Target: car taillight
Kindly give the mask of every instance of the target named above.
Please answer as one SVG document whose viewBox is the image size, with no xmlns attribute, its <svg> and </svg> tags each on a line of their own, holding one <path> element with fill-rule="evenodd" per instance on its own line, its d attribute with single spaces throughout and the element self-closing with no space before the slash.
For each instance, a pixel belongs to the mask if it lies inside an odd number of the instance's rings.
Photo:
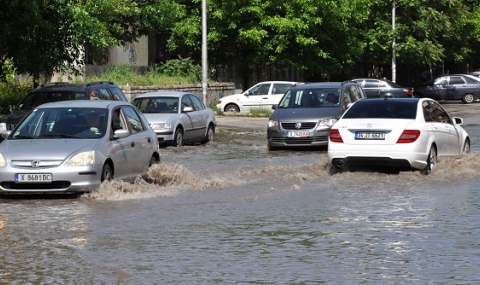
<svg viewBox="0 0 480 285">
<path fill-rule="evenodd" d="M 418 130 L 404 130 L 402 134 L 400 136 L 397 142 L 398 143 L 411 143 L 415 141 L 419 138 L 420 134 L 420 131 Z"/>
<path fill-rule="evenodd" d="M 413 97 L 413 90 L 411 89 L 403 89 L 405 93 L 406 93 L 408 97 Z"/>
<path fill-rule="evenodd" d="M 341 136 L 338 130 L 339 129 L 330 129 L 330 137 L 329 135 L 330 141 L 334 142 L 343 143 L 343 141 Z"/>
</svg>

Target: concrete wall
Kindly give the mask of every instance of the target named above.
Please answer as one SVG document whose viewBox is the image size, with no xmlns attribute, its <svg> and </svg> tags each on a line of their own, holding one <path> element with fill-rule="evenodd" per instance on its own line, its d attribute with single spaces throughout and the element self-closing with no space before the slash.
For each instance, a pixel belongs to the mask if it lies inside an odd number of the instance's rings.
<svg viewBox="0 0 480 285">
<path fill-rule="evenodd" d="M 226 96 L 231 95 L 236 93 L 235 84 L 232 82 L 224 82 L 222 83 L 210 83 L 207 89 L 207 96 L 206 103 L 203 97 L 202 86 L 201 84 L 182 85 L 164 86 L 132 86 L 128 85 L 120 86 L 125 95 L 129 101 L 133 100 L 138 94 L 160 91 L 180 91 L 189 92 L 196 95 L 208 106 L 216 105 L 219 98 Z"/>
</svg>

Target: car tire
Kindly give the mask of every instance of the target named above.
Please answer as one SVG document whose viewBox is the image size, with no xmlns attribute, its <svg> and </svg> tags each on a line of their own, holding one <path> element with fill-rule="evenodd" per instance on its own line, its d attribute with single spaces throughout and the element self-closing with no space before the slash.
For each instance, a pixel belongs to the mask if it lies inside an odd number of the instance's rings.
<svg viewBox="0 0 480 285">
<path fill-rule="evenodd" d="M 437 162 L 437 151 L 435 146 L 433 144 L 430 149 L 428 157 L 426 163 L 427 161 L 427 164 L 425 168 L 421 170 L 421 174 L 423 175 L 427 175 L 431 173 L 432 169 L 433 169 Z"/>
<path fill-rule="evenodd" d="M 465 94 L 464 96 L 463 94 L 462 101 L 463 103 L 468 104 L 472 103 L 476 100 L 476 96 L 473 94 Z"/>
<path fill-rule="evenodd" d="M 159 162 L 156 157 L 152 155 L 152 156 L 149 163 L 149 167 L 150 167 L 155 164 L 158 164 Z"/>
<path fill-rule="evenodd" d="M 211 141 L 213 141 L 214 137 L 214 130 L 213 126 L 209 125 L 211 126 L 208 126 L 207 132 L 205 137 L 203 141 L 201 142 L 203 143 L 207 143 Z"/>
<path fill-rule="evenodd" d="M 102 171 L 101 182 L 106 181 L 104 180 L 111 181 L 113 178 L 113 172 L 111 167 L 110 164 L 106 163 L 105 163 L 102 169 Z"/>
<path fill-rule="evenodd" d="M 174 139 L 172 143 L 172 146 L 177 147 L 183 146 L 183 141 L 184 139 L 183 134 L 183 130 L 181 128 L 177 128 L 175 132 Z"/>
<path fill-rule="evenodd" d="M 240 111 L 239 107 L 237 105 L 233 104 L 229 104 L 224 108 L 224 112 L 237 113 L 241 112 Z"/>
<path fill-rule="evenodd" d="M 471 151 L 471 147 L 470 140 L 467 138 L 464 143 L 462 151 L 462 155 L 469 154 Z"/>
</svg>

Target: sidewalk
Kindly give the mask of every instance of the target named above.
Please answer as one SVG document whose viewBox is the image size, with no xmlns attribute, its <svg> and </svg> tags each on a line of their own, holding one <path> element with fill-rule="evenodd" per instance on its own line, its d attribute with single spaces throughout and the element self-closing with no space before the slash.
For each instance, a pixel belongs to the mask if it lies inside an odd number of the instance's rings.
<svg viewBox="0 0 480 285">
<path fill-rule="evenodd" d="M 268 121 L 268 118 L 249 117 L 245 116 L 218 116 L 217 114 L 216 119 L 218 128 L 233 129 L 243 129 L 266 130 Z"/>
</svg>

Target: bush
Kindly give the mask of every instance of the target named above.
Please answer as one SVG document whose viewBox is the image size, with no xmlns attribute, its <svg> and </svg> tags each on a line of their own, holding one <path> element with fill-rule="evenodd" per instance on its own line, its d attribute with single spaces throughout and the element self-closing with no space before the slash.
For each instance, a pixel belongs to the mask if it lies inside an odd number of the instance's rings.
<svg viewBox="0 0 480 285">
<path fill-rule="evenodd" d="M 13 80 L 9 80 L 6 82 L 0 82 L 0 103 L 1 111 L 0 109 L 1 114 L 6 114 L 9 112 L 9 108 L 14 108 L 17 104 L 32 88 L 31 83 L 21 83 Z"/>
</svg>

